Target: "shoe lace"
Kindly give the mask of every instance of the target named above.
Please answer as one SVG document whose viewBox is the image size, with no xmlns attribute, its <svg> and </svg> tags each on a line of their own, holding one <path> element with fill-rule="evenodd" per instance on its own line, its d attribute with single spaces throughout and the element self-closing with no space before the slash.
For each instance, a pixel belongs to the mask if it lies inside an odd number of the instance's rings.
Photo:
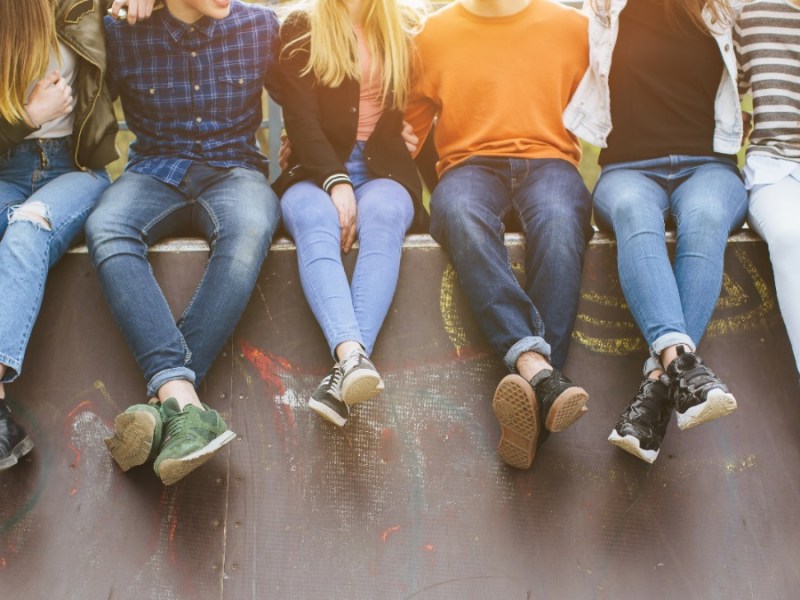
<svg viewBox="0 0 800 600">
<path fill-rule="evenodd" d="M 356 367 L 362 364 L 364 359 L 366 358 L 362 351 L 355 350 L 345 357 L 344 362 L 340 366 L 339 372 L 342 373 L 347 372 Z"/>
<path fill-rule="evenodd" d="M 188 421 L 188 414 L 184 411 L 179 413 L 178 413 L 167 420 L 166 425 L 166 435 L 164 439 L 164 444 L 175 436 L 179 436 L 186 430 Z"/>
</svg>

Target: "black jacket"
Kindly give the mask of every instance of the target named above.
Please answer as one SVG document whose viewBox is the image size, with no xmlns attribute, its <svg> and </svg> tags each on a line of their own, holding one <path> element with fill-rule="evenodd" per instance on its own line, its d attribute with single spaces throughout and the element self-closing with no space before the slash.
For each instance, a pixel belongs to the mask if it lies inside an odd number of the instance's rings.
<svg viewBox="0 0 800 600">
<path fill-rule="evenodd" d="M 73 93 L 75 100 L 73 137 L 76 167 L 83 169 L 103 167 L 119 157 L 114 142 L 118 127 L 109 92 L 104 82 L 106 67 L 106 56 L 103 17 L 112 0 L 57 0 L 55 10 L 55 19 L 58 38 L 75 52 L 78 58 L 77 75 Z M 10 123 L 0 118 L 0 152 L 6 152 L 36 130 L 25 123 Z"/>
<path fill-rule="evenodd" d="M 280 82 L 285 126 L 292 148 L 289 168 L 283 172 L 272 186 L 280 197 L 291 185 L 299 181 L 311 180 L 325 190 L 342 181 L 337 175 L 348 175 L 344 165 L 356 142 L 360 88 L 359 81 L 347 79 L 340 86 L 333 88 L 319 84 L 312 73 L 300 75 L 308 61 L 308 45 L 303 46 L 297 51 L 285 50 L 287 44 L 308 31 L 308 22 L 304 14 L 298 12 L 290 15 L 281 27 Z M 422 189 L 416 167 L 401 137 L 402 113 L 395 109 L 386 109 L 366 143 L 364 156 L 370 171 L 376 176 L 395 180 L 408 190 L 414 202 L 416 215 L 412 231 L 427 231 L 427 213 L 422 205 Z"/>
</svg>

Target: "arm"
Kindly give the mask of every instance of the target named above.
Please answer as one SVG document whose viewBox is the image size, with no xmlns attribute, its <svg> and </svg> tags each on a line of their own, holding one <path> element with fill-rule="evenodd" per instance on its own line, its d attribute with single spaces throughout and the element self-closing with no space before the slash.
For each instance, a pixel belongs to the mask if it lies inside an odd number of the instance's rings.
<svg viewBox="0 0 800 600">
<path fill-rule="evenodd" d="M 306 63 L 307 53 L 303 51 L 293 52 L 285 50 L 289 41 L 294 39 L 305 31 L 305 19 L 292 14 L 281 28 L 281 52 L 279 60 L 280 80 L 285 126 L 292 148 L 293 163 L 302 165 L 313 181 L 327 192 L 337 183 L 349 183 L 349 177 L 345 168 L 323 131 L 320 112 L 312 74 L 300 75 Z"/>
<path fill-rule="evenodd" d="M 356 202 L 353 189 L 346 169 L 328 140 L 322 127 L 320 111 L 312 73 L 302 75 L 308 56 L 306 51 L 291 52 L 295 46 L 285 50 L 289 43 L 303 34 L 307 28 L 305 20 L 300 14 L 290 15 L 280 31 L 281 49 L 279 57 L 280 85 L 286 131 L 291 142 L 293 163 L 300 163 L 313 181 L 329 194 L 338 214 L 341 233 L 340 241 L 342 250 L 348 253 L 354 241 L 356 232 Z"/>
<path fill-rule="evenodd" d="M 10 123 L 0 119 L 0 152 L 5 152 L 22 141 L 29 135 L 40 128 L 43 124 L 71 112 L 73 107 L 72 89 L 61 76 L 58 71 L 53 71 L 35 85 L 25 105 L 26 120 L 19 123 Z"/>
</svg>

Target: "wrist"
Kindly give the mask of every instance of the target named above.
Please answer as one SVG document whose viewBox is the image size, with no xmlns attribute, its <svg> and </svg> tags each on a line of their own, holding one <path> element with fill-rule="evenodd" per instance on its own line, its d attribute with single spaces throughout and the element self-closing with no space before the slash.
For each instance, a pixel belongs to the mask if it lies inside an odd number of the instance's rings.
<svg viewBox="0 0 800 600">
<path fill-rule="evenodd" d="M 25 116 L 25 120 L 27 124 L 35 129 L 38 129 L 42 126 L 36 122 L 36 121 L 30 113 L 29 106 L 26 102 L 23 106 Z"/>
</svg>

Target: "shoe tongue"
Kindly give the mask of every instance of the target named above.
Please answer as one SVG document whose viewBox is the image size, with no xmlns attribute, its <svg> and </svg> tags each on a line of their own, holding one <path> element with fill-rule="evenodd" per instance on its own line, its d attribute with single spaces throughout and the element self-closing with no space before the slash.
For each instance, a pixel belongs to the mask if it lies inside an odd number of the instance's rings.
<svg viewBox="0 0 800 600">
<path fill-rule="evenodd" d="M 176 398 L 169 398 L 162 403 L 162 412 L 168 415 L 176 414 L 182 412 L 178 402 Z"/>
</svg>

